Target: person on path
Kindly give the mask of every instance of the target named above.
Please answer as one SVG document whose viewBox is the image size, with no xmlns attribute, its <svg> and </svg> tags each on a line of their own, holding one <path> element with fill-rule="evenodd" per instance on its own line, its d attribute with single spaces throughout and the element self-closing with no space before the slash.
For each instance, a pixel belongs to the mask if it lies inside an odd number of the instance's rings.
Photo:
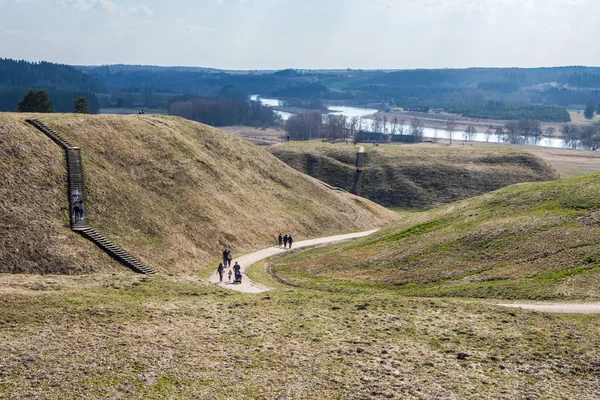
<svg viewBox="0 0 600 400">
<path fill-rule="evenodd" d="M 241 283 L 241 277 L 242 279 L 241 271 L 241 267 L 236 260 L 234 267 L 233 265 L 233 270 L 235 274 L 235 281 L 238 281 L 236 282 Z"/>
<path fill-rule="evenodd" d="M 84 216 L 84 204 L 83 200 L 79 200 L 78 202 L 79 210 L 79 215 L 78 220 L 82 220 Z"/>
<path fill-rule="evenodd" d="M 217 271 L 219 275 L 220 283 L 222 283 L 223 279 L 223 274 L 224 270 L 223 265 L 224 264 L 220 263 L 217 268 Z"/>
<path fill-rule="evenodd" d="M 278 237 L 278 241 L 279 247 L 281 247 L 283 242 L 283 237 L 281 233 L 280 233 Z"/>
<path fill-rule="evenodd" d="M 293 238 L 291 234 L 288 237 L 289 248 L 291 249 L 292 247 Z"/>
<path fill-rule="evenodd" d="M 74 189 L 71 194 L 71 200 L 73 205 L 75 205 L 76 204 L 79 197 L 79 191 L 78 189 Z"/>
<path fill-rule="evenodd" d="M 288 240 L 288 235 L 286 235 L 288 234 L 284 235 L 283 240 L 284 246 L 282 247 L 286 248 Z"/>
<path fill-rule="evenodd" d="M 228 281 L 231 282 L 232 272 L 230 269 L 228 272 Z"/>
<path fill-rule="evenodd" d="M 231 251 L 228 251 L 227 258 L 227 266 L 230 267 L 231 267 L 232 257 L 233 259 Z"/>
<path fill-rule="evenodd" d="M 76 202 L 74 205 L 73 210 L 73 223 L 75 224 L 79 221 L 79 217 L 80 213 L 79 203 Z"/>
<path fill-rule="evenodd" d="M 226 249 L 225 249 L 222 254 L 222 258 L 224 266 L 227 267 L 228 254 L 228 250 Z"/>
</svg>

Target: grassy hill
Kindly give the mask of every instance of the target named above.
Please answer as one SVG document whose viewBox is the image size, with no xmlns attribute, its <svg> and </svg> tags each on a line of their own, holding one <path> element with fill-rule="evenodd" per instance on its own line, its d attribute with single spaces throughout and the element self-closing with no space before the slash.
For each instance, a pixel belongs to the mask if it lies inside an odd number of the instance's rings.
<svg viewBox="0 0 600 400">
<path fill-rule="evenodd" d="M 366 229 L 383 225 L 398 216 L 367 200 L 330 190 L 285 165 L 267 152 L 231 134 L 176 117 L 55 114 L 37 116 L 82 149 L 87 195 L 87 210 L 92 226 L 159 272 L 195 272 L 218 257 L 224 247 L 231 248 L 235 254 L 270 245 L 280 231 L 294 234 L 297 239 Z M 40 132 L 23 122 L 32 115 L 0 114 L 0 228 L 0 272 L 45 273 L 83 273 L 120 268 L 97 248 L 68 229 L 65 162 L 62 150 Z"/>
<path fill-rule="evenodd" d="M 553 180 L 559 178 L 558 173 L 541 159 L 525 151 L 517 149 L 462 146 L 464 147 L 435 147 L 423 145 L 421 146 L 366 146 L 365 166 L 363 174 L 361 195 L 384 206 L 420 209 L 427 209 L 483 194 L 515 183 Z M 288 143 L 276 145 L 268 148 L 274 155 L 294 168 L 335 186 L 351 190 L 355 168 L 355 155 L 357 148 L 353 146 L 315 142 L 307 143 Z"/>
<path fill-rule="evenodd" d="M 561 181 L 516 185 L 427 212 L 412 214 L 367 238 L 328 248 L 324 248 L 284 259 L 276 269 L 276 275 L 291 283 L 333 289 L 352 288 L 372 285 L 392 288 L 405 295 L 557 299 L 597 299 L 600 294 L 600 173 Z"/>
</svg>

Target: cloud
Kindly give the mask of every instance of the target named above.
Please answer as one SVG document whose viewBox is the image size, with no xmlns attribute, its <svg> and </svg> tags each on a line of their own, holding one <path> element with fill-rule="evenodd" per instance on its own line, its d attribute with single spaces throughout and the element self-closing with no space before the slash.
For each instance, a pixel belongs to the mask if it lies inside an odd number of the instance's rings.
<svg viewBox="0 0 600 400">
<path fill-rule="evenodd" d="M 144 5 L 139 5 L 135 6 L 132 6 L 122 13 L 123 16 L 140 15 L 144 15 L 150 17 L 154 16 L 154 12 Z"/>
<path fill-rule="evenodd" d="M 70 4 L 75 8 L 84 11 L 93 8 L 100 8 L 112 12 L 116 11 L 119 7 L 111 0 L 62 0 L 57 3 L 62 5 L 66 4 Z"/>
</svg>

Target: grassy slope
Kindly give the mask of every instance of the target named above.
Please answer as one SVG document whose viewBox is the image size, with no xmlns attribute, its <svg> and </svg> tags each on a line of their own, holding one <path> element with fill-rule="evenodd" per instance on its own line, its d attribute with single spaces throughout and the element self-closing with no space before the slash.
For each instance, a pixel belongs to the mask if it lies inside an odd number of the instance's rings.
<svg viewBox="0 0 600 400">
<path fill-rule="evenodd" d="M 284 260 L 277 273 L 286 280 L 302 284 L 330 288 L 353 287 L 357 283 L 393 286 L 400 293 L 410 295 L 557 299 L 597 299 L 600 294 L 600 173 L 588 176 L 544 183 L 516 185 L 491 193 L 426 212 L 409 215 L 401 222 L 389 226 L 368 238 L 295 256 Z"/>
<path fill-rule="evenodd" d="M 365 166 L 363 175 L 361 195 L 385 206 L 426 209 L 471 197 L 517 183 L 558 179 L 558 174 L 542 160 L 522 150 L 515 149 L 471 146 L 452 147 L 451 148 L 426 146 L 366 146 Z M 289 143 L 272 146 L 269 150 L 276 156 L 296 169 L 336 186 L 349 190 L 352 185 L 356 147 L 315 142 L 310 143 Z"/>
<path fill-rule="evenodd" d="M 0 275 L 0 398 L 89 399 L 125 398 L 130 399 L 426 399 L 597 399 L 600 358 L 600 330 L 597 315 L 557 316 L 458 301 L 399 297 L 391 292 L 341 294 L 282 288 L 270 293 L 251 296 L 223 290 L 194 279 L 98 274 L 88 277 Z"/>
<path fill-rule="evenodd" d="M 173 117 L 144 115 L 122 116 L 105 115 L 89 116 L 63 114 L 38 116 L 76 145 L 82 147 L 88 197 L 86 209 L 95 228 L 160 272 L 196 271 L 218 256 L 224 247 L 232 248 L 234 254 L 271 244 L 279 231 L 290 232 L 298 239 L 359 230 L 380 226 L 394 218 L 393 213 L 366 200 L 329 190 L 287 166 L 263 150 L 233 135 L 196 123 Z M 24 123 L 25 115 L 1 114 L 3 168 L 0 172 L 8 177 L 9 185 L 3 186 L 2 207 L 10 211 L 2 214 L 7 220 L 0 243 L 7 251 L 0 252 L 0 271 L 58 273 L 100 271 L 113 263 L 92 245 L 81 246 L 83 241 L 63 226 L 67 221 L 66 214 L 64 157 L 60 149 L 42 134 Z"/>
<path fill-rule="evenodd" d="M 55 273 L 83 273 L 115 267 L 114 262 L 97 250 L 96 246 L 70 231 L 66 198 L 67 182 L 64 153 L 61 149 L 47 138 L 24 122 L 24 118 L 0 112 L 0 272 L 18 272 L 41 273 L 51 271 Z"/>
</svg>

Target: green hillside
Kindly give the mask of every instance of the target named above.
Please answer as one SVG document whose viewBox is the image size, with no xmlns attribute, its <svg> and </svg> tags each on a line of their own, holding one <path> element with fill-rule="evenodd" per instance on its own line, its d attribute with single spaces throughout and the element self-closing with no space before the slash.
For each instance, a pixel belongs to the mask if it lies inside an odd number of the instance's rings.
<svg viewBox="0 0 600 400">
<path fill-rule="evenodd" d="M 561 181 L 516 185 L 491 193 L 426 212 L 413 214 L 367 238 L 341 245 L 317 250 L 285 259 L 276 269 L 276 274 L 287 282 L 332 289 L 374 284 L 392 288 L 406 295 L 552 299 L 597 299 L 600 294 L 600 173 Z"/>
</svg>

